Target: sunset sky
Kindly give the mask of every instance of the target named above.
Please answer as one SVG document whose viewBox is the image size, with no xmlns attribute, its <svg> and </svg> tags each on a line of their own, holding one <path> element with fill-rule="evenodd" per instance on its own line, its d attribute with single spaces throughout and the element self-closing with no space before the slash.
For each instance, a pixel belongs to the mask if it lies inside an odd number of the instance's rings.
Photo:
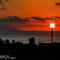
<svg viewBox="0 0 60 60">
<path fill-rule="evenodd" d="M 1 10 L 0 8 L 0 17 L 11 16 L 16 16 L 27 19 L 29 21 L 22 23 L 24 22 L 20 22 L 16 24 L 15 23 L 11 24 L 10 25 L 14 28 L 18 30 L 27 31 L 50 31 L 49 25 L 52 21 L 53 22 L 57 25 L 56 26 L 54 30 L 56 31 L 60 31 L 60 4 L 55 5 L 57 4 L 55 3 L 60 3 L 60 0 L 10 0 L 9 3 L 5 3 L 8 5 L 5 10 Z"/>
</svg>

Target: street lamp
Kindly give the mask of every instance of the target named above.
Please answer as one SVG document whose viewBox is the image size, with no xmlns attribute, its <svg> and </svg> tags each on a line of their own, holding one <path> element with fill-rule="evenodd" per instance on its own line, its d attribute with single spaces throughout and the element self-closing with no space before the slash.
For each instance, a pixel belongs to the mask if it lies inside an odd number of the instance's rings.
<svg viewBox="0 0 60 60">
<path fill-rule="evenodd" d="M 51 33 L 51 43 L 55 42 L 53 40 L 53 30 L 55 27 L 55 23 L 50 23 Z"/>
</svg>

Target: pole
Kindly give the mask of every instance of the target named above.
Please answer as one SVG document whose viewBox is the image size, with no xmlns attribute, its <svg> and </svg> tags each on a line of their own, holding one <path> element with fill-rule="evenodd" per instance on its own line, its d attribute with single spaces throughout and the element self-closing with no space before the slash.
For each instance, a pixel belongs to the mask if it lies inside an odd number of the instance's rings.
<svg viewBox="0 0 60 60">
<path fill-rule="evenodd" d="M 55 42 L 53 40 L 53 27 L 51 30 L 51 43 Z"/>
</svg>

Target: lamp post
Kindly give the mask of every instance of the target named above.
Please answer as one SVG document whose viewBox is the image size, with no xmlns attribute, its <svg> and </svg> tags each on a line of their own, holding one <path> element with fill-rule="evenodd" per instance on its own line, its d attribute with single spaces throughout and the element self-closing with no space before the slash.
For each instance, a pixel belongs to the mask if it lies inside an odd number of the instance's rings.
<svg viewBox="0 0 60 60">
<path fill-rule="evenodd" d="M 55 27 L 55 23 L 50 23 L 51 33 L 51 43 L 55 42 L 53 40 L 53 34 L 54 30 L 53 30 Z"/>
</svg>

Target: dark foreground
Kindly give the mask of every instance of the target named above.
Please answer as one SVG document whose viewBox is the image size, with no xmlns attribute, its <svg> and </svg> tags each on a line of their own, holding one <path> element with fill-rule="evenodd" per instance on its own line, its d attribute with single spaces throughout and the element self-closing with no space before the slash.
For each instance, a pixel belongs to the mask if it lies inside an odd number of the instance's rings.
<svg viewBox="0 0 60 60">
<path fill-rule="evenodd" d="M 27 60 L 25 59 L 29 60 L 30 58 L 30 60 L 35 59 L 40 60 L 45 59 L 43 60 L 48 59 L 48 60 L 55 59 L 60 59 L 60 43 L 49 43 L 51 44 L 47 43 L 43 44 L 45 43 L 39 43 L 39 45 L 34 44 L 34 40 L 36 40 L 34 38 L 30 38 L 29 40 L 29 44 L 25 44 L 21 43 L 17 42 L 19 43 L 15 43 L 13 39 L 12 43 L 9 43 L 9 40 L 6 40 L 6 43 L 3 43 L 5 42 L 0 39 L 0 59 L 10 59 L 12 57 L 16 57 L 12 59 L 16 60 L 14 59 L 19 60 L 23 60 L 21 59 Z M 1 58 L 2 54 L 3 56 L 4 54 L 5 58 Z M 9 54 L 9 57 L 6 58 L 6 55 L 7 57 Z"/>
</svg>

